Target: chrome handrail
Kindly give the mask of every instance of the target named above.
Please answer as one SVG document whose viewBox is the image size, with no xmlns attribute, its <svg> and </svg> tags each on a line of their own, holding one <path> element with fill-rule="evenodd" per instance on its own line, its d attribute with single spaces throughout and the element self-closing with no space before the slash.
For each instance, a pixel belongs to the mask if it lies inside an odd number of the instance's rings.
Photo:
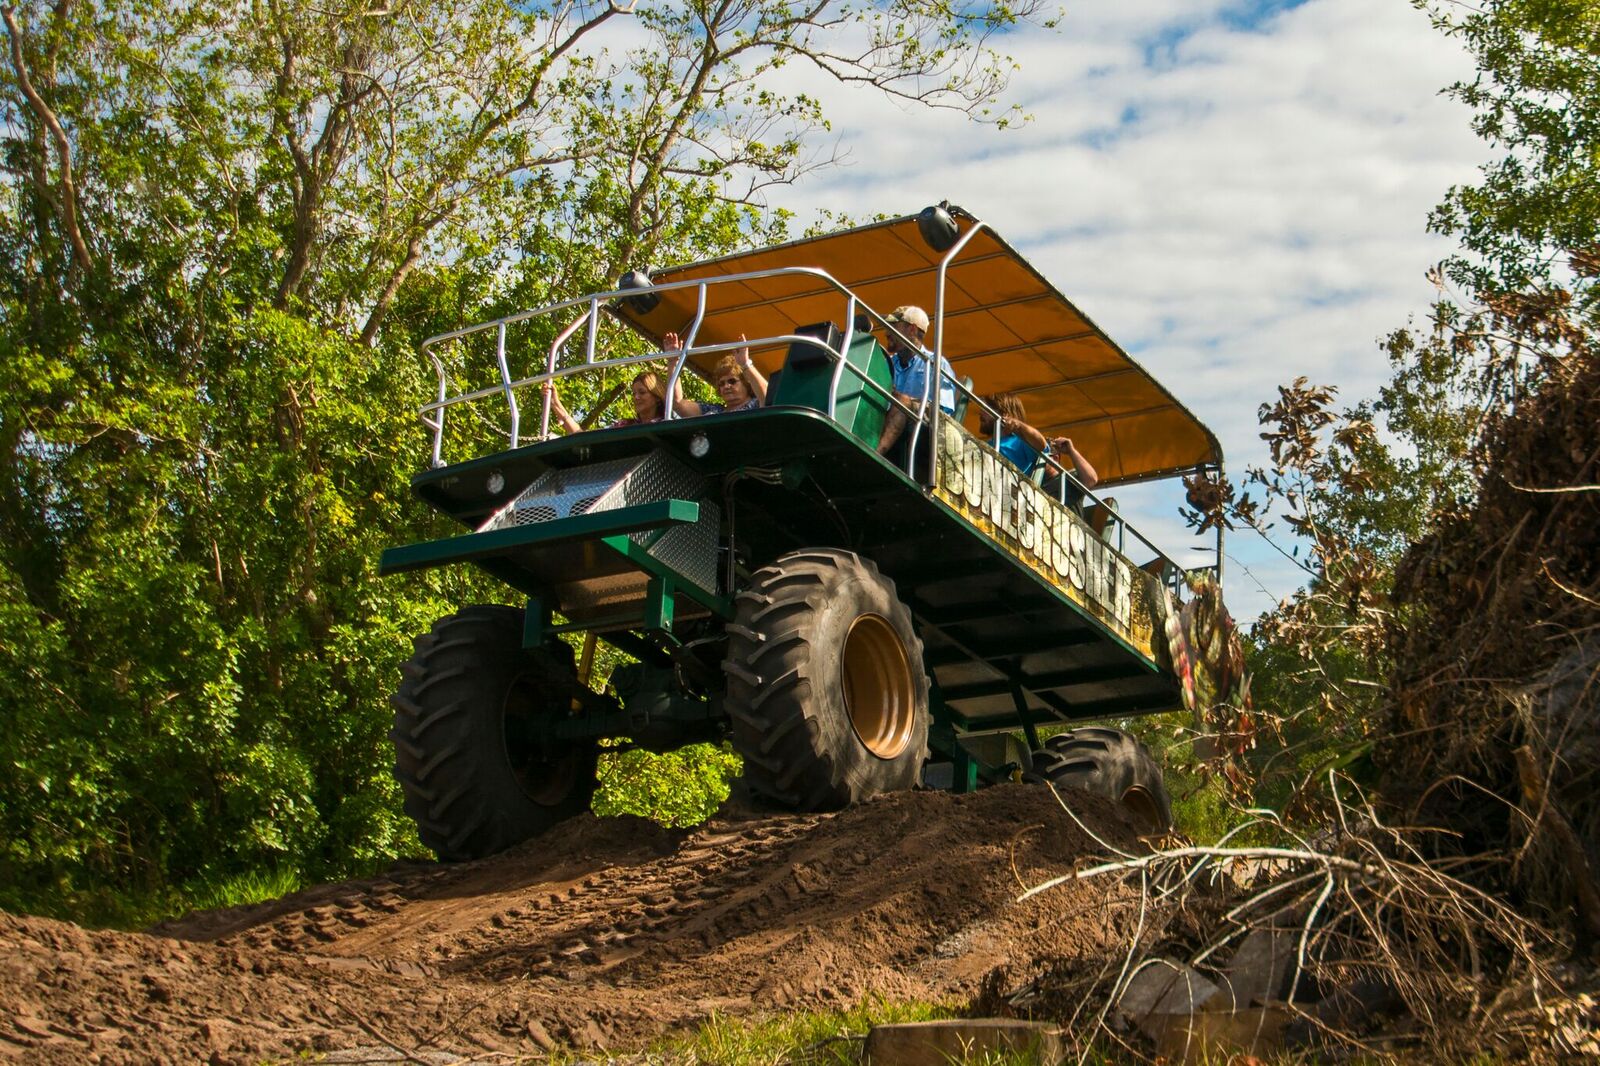
<svg viewBox="0 0 1600 1066">
<path fill-rule="evenodd" d="M 554 371 L 558 353 L 579 327 L 587 323 L 590 327 L 586 349 L 585 365 L 593 365 L 594 339 L 596 331 L 598 301 L 591 297 L 589 310 L 570 324 L 557 335 L 550 345 L 547 362 L 547 371 Z M 549 421 L 552 409 L 552 396 L 546 392 L 543 397 L 540 433 L 540 440 L 549 439 Z"/>
<path fill-rule="evenodd" d="M 841 343 L 841 351 L 847 355 L 850 351 L 854 338 L 856 311 L 858 300 L 852 292 L 847 300 L 846 315 L 846 327 Z M 836 418 L 836 403 L 839 384 L 842 377 L 844 366 L 848 364 L 848 358 L 836 360 L 830 383 L 827 408 L 829 419 Z"/>
<path fill-rule="evenodd" d="M 923 395 L 916 411 L 849 361 L 848 354 L 856 335 L 856 317 L 863 314 L 881 330 L 895 327 L 825 270 L 809 267 L 782 267 L 731 275 L 612 290 L 566 300 L 435 335 L 420 346 L 433 365 L 439 380 L 435 399 L 419 408 L 419 419 L 432 433 L 431 464 L 443 466 L 443 439 L 447 408 L 499 394 L 506 397 L 512 421 L 508 435 L 512 448 L 520 446 L 520 412 L 515 390 L 556 381 L 575 374 L 670 360 L 662 420 L 680 419 L 671 402 L 690 354 L 710 354 L 742 348 L 801 343 L 820 350 L 834 361 L 826 407 L 829 418 L 836 416 L 838 390 L 846 369 L 907 416 L 910 425 L 910 474 L 916 476 L 915 454 L 925 424 L 936 442 L 925 489 L 937 484 L 939 434 L 944 413 L 937 400 L 944 376 L 951 378 L 951 386 L 997 419 L 995 447 L 999 446 L 998 412 L 952 374 L 943 376 L 942 365 L 946 271 L 952 259 L 984 225 L 976 221 L 940 260 L 935 307 L 933 360 L 923 383 Z M 778 276 L 811 276 L 824 282 L 846 299 L 846 327 L 838 352 L 816 337 L 794 334 L 702 345 L 694 344 L 706 315 L 708 286 L 757 280 Z M 678 348 L 607 359 L 594 358 L 601 305 L 621 298 L 696 288 L 696 311 Z M 448 371 L 435 348 L 494 328 L 499 383 L 449 396 Z M 550 343 L 543 372 L 512 379 L 506 345 L 507 329 L 512 325 L 582 305 L 586 308 Z M 1128 532 L 1165 563 L 1169 573 L 1180 574 L 1185 570 L 1121 515 L 1107 507 L 1117 527 L 1117 550 L 1123 555 Z M 1064 465 L 1048 454 L 1040 457 L 1060 474 L 1056 502 L 1064 507 L 1068 478 L 1084 497 L 1105 508 L 1105 499 L 1081 484 Z M 555 365 L 561 351 L 581 327 L 587 327 L 584 362 L 565 367 Z M 549 439 L 552 398 L 544 395 L 539 438 Z"/>
<path fill-rule="evenodd" d="M 434 350 L 439 346 L 493 329 L 502 336 L 509 326 L 581 305 L 587 305 L 586 315 L 570 324 L 552 345 L 546 370 L 553 370 L 556 354 L 581 324 L 587 326 L 585 367 L 622 366 L 615 361 L 594 361 L 600 305 L 631 296 L 698 288 L 697 313 L 684 340 L 685 352 L 694 349 L 693 341 L 704 318 L 707 287 L 779 276 L 807 276 L 821 280 L 852 302 L 859 297 L 825 271 L 814 267 L 781 267 L 702 279 L 691 279 L 639 287 L 621 288 L 560 301 L 431 336 L 422 342 L 421 351 L 432 361 L 439 383 L 436 400 L 423 409 L 424 426 L 435 433 L 430 460 L 435 467 L 443 464 L 444 409 L 459 403 L 471 402 L 499 392 L 516 406 L 508 389 L 537 381 L 537 376 L 508 384 L 509 370 L 502 374 L 501 385 L 462 393 L 453 397 L 448 395 L 448 371 Z M 541 415 L 541 439 L 548 438 L 550 405 L 547 397 Z M 668 385 L 675 388 L 683 367 L 681 357 L 674 365 Z M 507 436 L 514 448 L 519 444 L 515 431 Z M 670 353 L 656 352 L 654 358 L 668 358 Z M 513 432 L 517 429 L 518 416 L 513 412 Z M 438 418 L 430 421 L 426 415 L 438 411 Z M 671 418 L 670 403 L 664 417 Z"/>
<path fill-rule="evenodd" d="M 501 377 L 501 388 L 505 395 L 510 412 L 511 423 L 509 433 L 511 448 L 519 447 L 520 427 L 520 412 L 515 394 L 510 385 L 510 374 L 506 356 L 506 326 L 502 323 L 497 330 L 496 356 L 498 369 Z"/>
<path fill-rule="evenodd" d="M 932 370 L 935 381 L 935 398 L 941 391 L 939 378 L 944 360 L 943 351 L 944 315 L 948 266 L 977 234 L 987 228 L 981 220 L 973 218 L 971 224 L 942 256 L 938 267 L 936 287 Z M 932 411 L 927 410 L 925 395 L 923 417 L 928 418 L 934 441 L 938 440 L 942 408 L 936 401 Z M 929 485 L 937 485 L 939 459 L 936 446 L 929 467 Z M 911 442 L 913 456 L 917 438 L 915 433 Z M 959 385 L 951 373 L 952 383 Z"/>
<path fill-rule="evenodd" d="M 680 354 L 673 366 L 666 384 L 663 416 L 663 420 L 671 420 L 677 417 L 673 399 L 677 394 L 677 388 L 681 373 L 690 351 L 694 350 L 694 342 L 705 315 L 707 285 L 703 279 L 697 290 L 697 306 L 695 316 L 684 336 L 680 338 Z"/>
<path fill-rule="evenodd" d="M 1126 556 L 1126 537 L 1130 534 L 1165 564 L 1164 569 L 1169 576 L 1165 583 L 1178 592 L 1176 578 L 1186 572 L 1185 568 L 1166 553 L 1115 508 L 1107 505 L 1107 498 L 1098 494 L 1078 480 L 1076 474 L 1049 452 L 1040 454 L 1040 459 L 1059 474 L 1055 503 L 1066 508 L 1066 490 L 1069 481 L 1082 495 L 1083 499 L 1105 509 L 1109 516 L 1108 523 L 1115 523 L 1117 539 L 1116 548 L 1119 554 Z M 953 386 L 968 398 L 968 411 L 974 403 L 980 410 L 988 413 L 996 421 L 992 446 L 998 454 L 1001 436 L 1000 413 L 975 392 L 957 379 Z M 1009 462 L 1001 455 L 1000 460 Z"/>
</svg>

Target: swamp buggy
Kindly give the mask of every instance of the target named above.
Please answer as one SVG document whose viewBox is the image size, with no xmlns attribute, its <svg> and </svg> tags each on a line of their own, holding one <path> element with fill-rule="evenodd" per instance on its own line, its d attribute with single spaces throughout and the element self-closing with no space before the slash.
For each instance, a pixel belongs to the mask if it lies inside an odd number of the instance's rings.
<svg viewBox="0 0 1600 1066">
<path fill-rule="evenodd" d="M 423 841 L 445 860 L 495 853 L 589 807 L 603 739 L 658 751 L 726 737 L 743 758 L 746 788 L 760 799 L 797 810 L 831 809 L 922 783 L 964 791 L 1018 772 L 1111 795 L 1154 831 L 1171 820 L 1158 768 L 1130 734 L 1085 723 L 1183 707 L 1186 669 L 1173 623 L 1193 577 L 1116 515 L 1106 487 L 1222 469 L 1216 437 L 979 219 L 943 204 L 920 214 L 647 275 L 632 273 L 617 288 L 433 337 L 422 347 L 438 375 L 437 395 L 420 413 L 432 436 L 431 465 L 412 480 L 416 495 L 466 528 L 462 535 L 386 550 L 383 574 L 469 562 L 516 590 L 523 606 L 466 606 L 419 637 L 394 698 L 397 775 Z M 765 407 L 552 436 L 545 383 L 666 366 L 667 395 L 685 372 L 702 376 L 743 337 L 771 383 Z M 1021 474 L 978 434 L 976 381 L 981 392 L 1017 391 L 1045 436 L 1069 435 L 1101 474 L 1097 493 L 1052 470 L 1054 495 Z M 931 309 L 930 343 L 959 377 L 954 415 L 935 402 L 907 405 L 893 396 L 884 310 L 909 303 Z M 892 407 L 904 411 L 910 454 L 926 457 L 911 473 L 877 454 L 882 426 Z M 632 656 L 598 693 L 588 677 L 596 638 Z M 488 424 L 504 443 L 469 458 L 451 453 Z M 561 634 L 585 633 L 582 663 Z M 538 409 L 538 433 L 524 433 L 523 412 Z M 667 332 L 682 334 L 681 349 L 663 350 Z M 1041 727 L 1077 726 L 1041 741 Z"/>
</svg>

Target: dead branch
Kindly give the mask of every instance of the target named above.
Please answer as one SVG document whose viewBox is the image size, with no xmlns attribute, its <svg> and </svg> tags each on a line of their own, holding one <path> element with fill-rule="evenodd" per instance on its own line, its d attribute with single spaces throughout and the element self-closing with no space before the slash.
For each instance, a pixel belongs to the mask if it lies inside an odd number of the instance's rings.
<svg viewBox="0 0 1600 1066">
<path fill-rule="evenodd" d="M 363 1016 L 343 1003 L 336 997 L 329 995 L 330 1001 L 353 1020 L 363 1031 L 409 1062 L 427 1066 L 430 1060 L 422 1057 L 405 1048 L 379 1030 Z"/>
<path fill-rule="evenodd" d="M 1183 846 L 1108 861 L 1050 879 L 1022 893 L 1019 901 L 1071 881 L 1115 875 L 1139 893 L 1138 919 L 1130 939 L 1091 988 L 1072 991 L 1099 1004 L 1083 1044 L 1097 1036 L 1117 1037 L 1107 1026 L 1112 1009 L 1140 971 L 1154 964 L 1193 967 L 1229 968 L 1229 956 L 1253 931 L 1267 929 L 1293 938 L 1284 944 L 1284 982 L 1278 1007 L 1301 1018 L 1308 1037 L 1357 1049 L 1373 1046 L 1354 1030 L 1349 1006 L 1305 1004 L 1306 993 L 1326 997 L 1353 986 L 1378 989 L 1417 1020 L 1436 1047 L 1458 1038 L 1479 1047 L 1496 1040 L 1543 1039 L 1539 1021 L 1515 1005 L 1486 995 L 1491 977 L 1498 983 L 1519 980 L 1560 998 L 1560 987 L 1545 962 L 1562 949 L 1551 933 L 1515 912 L 1509 905 L 1456 875 L 1454 861 L 1428 861 L 1413 838 L 1431 836 L 1431 831 L 1386 828 L 1365 801 L 1351 808 L 1340 802 L 1338 848 L 1326 851 L 1297 840 L 1298 846 Z M 1270 884 L 1254 889 L 1223 911 L 1204 907 L 1215 927 L 1199 944 L 1182 939 L 1170 917 L 1201 904 L 1195 890 L 1221 876 L 1220 862 L 1242 859 L 1282 863 L 1288 868 Z"/>
<path fill-rule="evenodd" d="M 1600 937 L 1600 895 L 1585 848 L 1560 808 L 1549 803 L 1546 788 L 1546 775 L 1536 763 L 1531 748 L 1525 743 L 1514 752 L 1527 809 L 1535 824 L 1546 824 L 1554 836 L 1562 854 L 1575 896 L 1579 916 L 1591 936 Z"/>
<path fill-rule="evenodd" d="M 1560 487 L 1531 487 L 1519 485 L 1507 479 L 1507 486 L 1519 492 L 1542 494 L 1581 493 L 1588 492 L 1600 492 L 1600 485 L 1589 484 Z"/>
</svg>

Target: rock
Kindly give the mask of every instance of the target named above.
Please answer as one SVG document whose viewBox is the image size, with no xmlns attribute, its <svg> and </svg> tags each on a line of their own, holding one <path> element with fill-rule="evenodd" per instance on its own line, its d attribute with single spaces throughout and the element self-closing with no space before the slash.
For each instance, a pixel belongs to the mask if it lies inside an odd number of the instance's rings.
<svg viewBox="0 0 1600 1066">
<path fill-rule="evenodd" d="M 1058 1029 L 1045 1023 L 1010 1019 L 956 1019 L 948 1020 L 880 1025 L 869 1031 L 865 1043 L 863 1061 L 871 1066 L 926 1066 L 931 1063 L 963 1063 L 975 1058 L 984 1061 L 995 1055 L 1025 1055 L 1044 1066 L 1053 1066 L 1061 1060 L 1062 1050 Z"/>
<path fill-rule="evenodd" d="M 1259 927 L 1249 933 L 1236 951 L 1227 972 L 1220 980 L 1219 1002 L 1212 1004 L 1213 1008 L 1241 1010 L 1286 998 L 1294 969 L 1300 934 L 1299 927 Z"/>
<path fill-rule="evenodd" d="M 1225 1007 L 1219 1010 L 1200 1010 L 1190 1014 L 1153 1015 L 1147 1020 L 1146 1031 L 1156 1028 L 1152 1035 L 1158 1056 L 1175 1063 L 1197 1063 L 1230 1061 L 1238 1054 L 1274 1057 L 1283 1045 L 1284 1031 L 1294 1016 L 1283 1006 L 1268 1006 L 1234 1011 Z"/>
<path fill-rule="evenodd" d="M 1285 1032 L 1285 1041 L 1292 1047 L 1311 1046 L 1320 1042 L 1329 1030 L 1346 1031 L 1367 1029 L 1381 1019 L 1391 1016 L 1404 1009 L 1404 1001 L 1389 980 L 1359 979 L 1334 991 L 1323 1000 L 1306 1008 L 1303 1015 L 1295 1020 Z"/>
<path fill-rule="evenodd" d="M 1130 981 L 1118 1003 L 1118 1011 L 1155 1042 L 1157 1055 L 1180 1064 L 1214 1059 L 1217 1052 L 1271 1055 L 1282 1047 L 1283 1033 L 1292 1016 L 1283 1006 L 1235 1007 L 1235 991 L 1225 990 L 1184 964 L 1164 959 L 1147 964 Z"/>
<path fill-rule="evenodd" d="M 1130 1020 L 1143 1028 L 1145 1019 L 1153 1015 L 1191 1014 L 1217 994 L 1218 986 L 1184 964 L 1161 958 L 1144 965 L 1128 983 L 1118 1003 L 1118 1010 Z"/>
</svg>

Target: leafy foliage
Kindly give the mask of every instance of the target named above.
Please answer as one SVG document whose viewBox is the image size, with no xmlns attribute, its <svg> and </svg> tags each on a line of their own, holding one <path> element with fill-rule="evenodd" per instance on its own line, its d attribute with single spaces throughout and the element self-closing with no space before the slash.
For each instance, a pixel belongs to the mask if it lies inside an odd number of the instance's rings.
<svg viewBox="0 0 1600 1066">
<path fill-rule="evenodd" d="M 1600 703 L 1594 683 L 1600 664 L 1600 478 L 1600 350 L 1594 334 L 1568 317 L 1569 302 L 1552 290 L 1539 300 L 1497 301 L 1496 327 L 1540 353 L 1531 388 L 1514 403 L 1490 409 L 1470 457 L 1479 479 L 1472 503 L 1439 512 L 1396 569 L 1393 595 L 1408 617 L 1385 634 L 1391 668 L 1384 734 L 1376 752 L 1385 773 L 1385 798 L 1403 811 L 1408 823 L 1448 827 L 1425 846 L 1480 867 L 1480 880 L 1514 890 L 1519 904 L 1556 930 L 1578 929 L 1582 941 L 1600 937 L 1600 892 L 1595 875 L 1600 824 L 1593 769 L 1600 754 Z"/>
<path fill-rule="evenodd" d="M 1319 774 L 1346 766 L 1373 777 L 1367 755 L 1389 732 L 1389 686 L 1397 671 L 1397 633 L 1435 643 L 1426 602 L 1396 597 L 1396 571 L 1414 545 L 1455 526 L 1478 505 L 1480 489 L 1500 461 L 1484 438 L 1551 381 L 1568 380 L 1572 356 L 1592 350 L 1600 208 L 1595 196 L 1595 115 L 1600 114 L 1600 26 L 1593 4 L 1552 0 L 1500 0 L 1475 7 L 1419 1 L 1440 30 L 1462 41 L 1478 59 L 1478 77 L 1449 90 L 1475 110 L 1474 128 L 1502 155 L 1484 167 L 1480 184 L 1453 188 L 1431 218 L 1434 229 L 1460 237 L 1464 251 L 1429 273 L 1439 290 L 1427 324 L 1399 329 L 1383 340 L 1392 375 L 1375 398 L 1339 409 L 1335 391 L 1299 378 L 1259 411 L 1272 463 L 1248 473 L 1243 493 L 1228 484 L 1191 480 L 1190 524 L 1253 527 L 1303 569 L 1306 586 L 1259 620 L 1252 657 L 1256 705 L 1277 732 L 1280 745 L 1254 758 L 1257 779 L 1285 767 L 1297 777 L 1300 798 L 1313 799 Z"/>
<path fill-rule="evenodd" d="M 1476 7 L 1416 0 L 1441 31 L 1461 41 L 1473 54 L 1478 72 L 1473 81 L 1457 83 L 1448 91 L 1474 110 L 1473 129 L 1503 155 L 1483 167 L 1479 184 L 1453 188 L 1430 219 L 1436 231 L 1459 236 L 1470 257 L 1452 260 L 1451 272 L 1458 282 L 1475 291 L 1517 291 L 1539 286 L 1564 265 L 1559 253 L 1588 249 L 1600 242 L 1600 12 L 1586 0 L 1494 0 Z"/>
<path fill-rule="evenodd" d="M 730 794 L 730 782 L 741 774 L 741 761 L 728 745 L 697 744 L 661 754 L 635 749 L 602 754 L 599 770 L 600 787 L 592 808 L 601 816 L 627 814 L 649 818 L 663 825 L 679 827 L 698 824 L 709 818 Z"/>
<path fill-rule="evenodd" d="M 413 635 L 462 603 L 500 601 L 505 591 L 464 571 L 378 582 L 373 570 L 382 547 L 448 532 L 409 500 L 407 477 L 426 457 L 413 415 L 435 385 L 415 349 L 430 334 L 608 284 L 624 266 L 701 256 L 783 236 L 789 216 L 764 209 L 758 194 L 829 160 L 807 157 L 803 144 L 826 121 L 815 102 L 774 77 L 788 62 L 978 117 L 995 102 L 1010 64 L 990 43 L 1035 4 L 789 5 L 778 0 L 622 6 L 409 1 L 398 5 L 69 0 L 5 7 L 0 79 L 0 582 L 0 708 L 0 906 L 72 913 L 103 889 L 148 896 L 251 877 L 329 876 L 419 849 L 390 779 L 386 697 Z M 597 381 L 573 401 L 599 417 L 620 382 Z M 500 446 L 488 426 L 471 428 L 480 446 Z M 688 818 L 687 809 L 651 800 L 669 818 Z"/>
</svg>

